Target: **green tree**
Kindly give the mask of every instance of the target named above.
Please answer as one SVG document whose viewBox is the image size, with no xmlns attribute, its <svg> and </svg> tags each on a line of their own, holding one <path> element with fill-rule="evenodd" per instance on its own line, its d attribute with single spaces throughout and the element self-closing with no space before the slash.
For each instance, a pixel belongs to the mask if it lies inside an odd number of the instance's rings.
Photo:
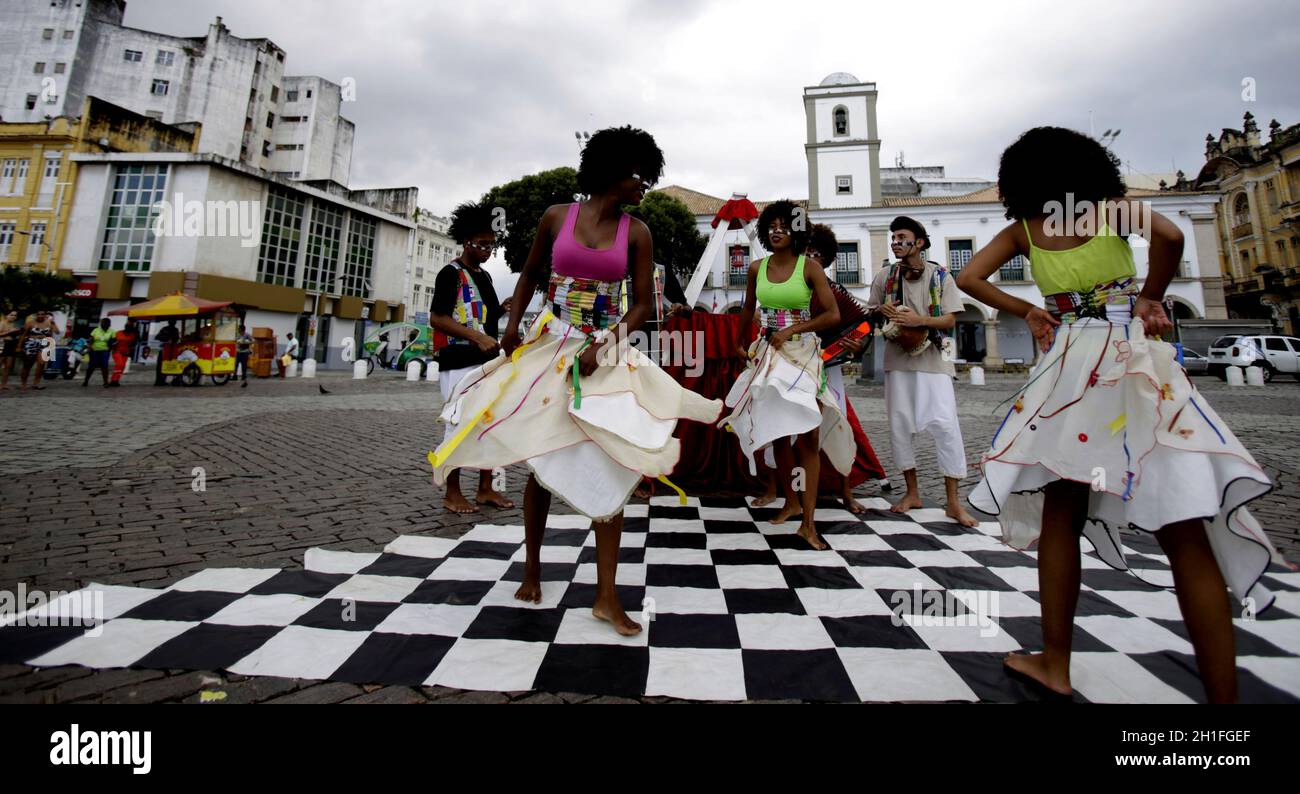
<svg viewBox="0 0 1300 794">
<path fill-rule="evenodd" d="M 504 247 L 503 255 L 510 269 L 517 273 L 521 271 L 533 244 L 540 221 L 546 209 L 552 205 L 571 203 L 579 192 L 576 169 L 562 167 L 526 176 L 492 188 L 482 198 L 483 205 L 503 210 L 504 229 L 498 229 L 498 235 Z"/>
<path fill-rule="evenodd" d="M 639 206 L 624 208 L 633 216 L 642 220 L 650 230 L 654 244 L 654 261 L 672 269 L 678 276 L 683 286 L 688 282 L 707 244 L 706 238 L 698 232 L 695 217 L 681 201 L 664 193 L 656 191 L 646 195 Z"/>
<path fill-rule="evenodd" d="M 562 167 L 531 175 L 494 187 L 484 194 L 482 201 L 486 206 L 503 210 L 504 229 L 498 231 L 504 249 L 503 255 L 512 272 L 520 272 L 532 247 L 540 221 L 546 209 L 555 204 L 570 204 L 579 192 L 576 170 L 568 167 Z M 681 201 L 659 192 L 650 192 L 637 207 L 627 206 L 624 210 L 645 222 L 655 243 L 654 261 L 672 268 L 684 281 L 689 278 L 708 241 L 697 231 L 694 217 Z"/>
<path fill-rule="evenodd" d="M 26 318 L 28 314 L 40 309 L 51 311 L 61 309 L 69 303 L 67 293 L 74 288 L 76 282 L 69 276 L 16 266 L 0 267 L 0 312 L 18 311 L 21 318 Z"/>
</svg>

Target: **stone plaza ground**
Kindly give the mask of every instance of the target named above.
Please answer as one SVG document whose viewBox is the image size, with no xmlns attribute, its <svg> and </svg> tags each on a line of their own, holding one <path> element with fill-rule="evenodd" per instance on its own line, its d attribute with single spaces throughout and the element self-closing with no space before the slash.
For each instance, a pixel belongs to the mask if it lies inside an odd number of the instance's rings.
<svg viewBox="0 0 1300 794">
<path fill-rule="evenodd" d="M 316 379 L 265 380 L 197 388 L 153 387 L 151 370 L 129 374 L 120 390 L 50 380 L 43 392 L 0 391 L 4 433 L 0 449 L 0 590 L 73 590 L 92 582 L 162 588 L 202 569 L 217 567 L 300 567 L 307 548 L 373 552 L 403 534 L 458 538 L 477 523 L 523 524 L 519 508 L 459 516 L 443 509 L 424 457 L 443 432 L 434 426 L 440 402 L 436 383 L 408 383 L 389 372 L 358 382 L 335 372 Z M 199 702 L 206 692 L 223 692 L 222 702 L 540 702 L 613 700 L 560 693 L 460 691 L 438 687 L 365 686 L 274 678 L 250 678 L 221 673 L 63 667 L 39 669 L 0 664 L 0 702 Z M 1281 378 L 1270 386 L 1231 388 L 1216 379 L 1198 376 L 1196 384 L 1272 478 L 1276 488 L 1250 507 L 1291 563 L 1300 561 L 1300 383 Z M 958 406 L 970 461 L 977 461 L 1002 416 L 997 406 L 1023 382 L 1023 376 L 993 375 L 985 386 L 958 385 Z M 895 482 L 881 385 L 852 385 L 849 393 L 865 429 Z M 943 495 L 930 443 L 920 438 L 917 446 L 924 494 L 931 505 Z M 507 471 L 508 495 L 520 505 L 526 475 L 520 466 Z M 858 488 L 861 497 L 881 495 L 875 483 Z M 963 495 L 976 483 L 973 476 L 964 482 Z"/>
</svg>

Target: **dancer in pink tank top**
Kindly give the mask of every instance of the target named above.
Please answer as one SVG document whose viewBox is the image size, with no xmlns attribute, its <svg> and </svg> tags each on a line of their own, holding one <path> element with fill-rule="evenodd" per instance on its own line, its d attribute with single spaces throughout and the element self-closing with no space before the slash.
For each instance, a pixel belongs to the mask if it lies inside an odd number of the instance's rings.
<svg viewBox="0 0 1300 794">
<path fill-rule="evenodd" d="M 526 562 L 516 599 L 555 606 L 569 583 L 545 580 L 539 554 L 553 494 L 591 520 L 596 539 L 597 591 L 593 606 L 593 617 L 610 622 L 623 635 L 638 634 L 643 628 L 626 613 L 615 588 L 624 507 L 642 477 L 656 478 L 677 489 L 667 478 L 680 458 L 680 442 L 672 436 L 678 420 L 715 422 L 723 405 L 683 388 L 649 358 L 625 342 L 653 315 L 652 241 L 648 226 L 622 212 L 621 206 L 638 204 L 663 171 L 663 155 L 648 132 L 625 127 L 596 132 L 584 149 L 577 179 L 588 200 L 552 206 L 544 214 L 516 287 L 501 345 L 504 354 L 463 377 L 447 401 L 440 419 L 450 425 L 444 441 L 430 456 L 436 483 L 459 467 L 490 469 L 524 462 L 530 470 L 524 500 Z M 536 288 L 546 286 L 547 308 L 521 337 L 520 319 Z M 619 317 L 624 280 L 630 272 L 634 304 Z"/>
</svg>

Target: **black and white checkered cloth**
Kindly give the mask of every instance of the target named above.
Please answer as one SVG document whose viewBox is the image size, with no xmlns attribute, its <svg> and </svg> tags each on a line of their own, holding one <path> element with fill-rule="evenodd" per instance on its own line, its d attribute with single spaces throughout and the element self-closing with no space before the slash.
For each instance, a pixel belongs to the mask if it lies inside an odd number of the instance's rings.
<svg viewBox="0 0 1300 794">
<path fill-rule="evenodd" d="M 23 616 L 0 630 L 0 663 L 226 670 L 237 674 L 502 691 L 532 690 L 713 700 L 790 699 L 821 701 L 1021 701 L 1037 696 L 1004 673 L 1000 663 L 1007 652 L 1042 649 L 1035 556 L 1004 547 L 992 522 L 967 530 L 930 508 L 896 516 L 881 499 L 863 500 L 871 510 L 862 517 L 832 506 L 818 509 L 818 526 L 832 550 L 815 552 L 794 534 L 798 522 L 768 524 L 775 511 L 731 499 L 657 497 L 626 511 L 618 577 L 622 603 L 647 630 L 627 639 L 590 615 L 596 589 L 595 540 L 586 518 L 551 515 L 543 548 L 543 602 L 532 606 L 513 598 L 523 573 L 523 526 L 480 524 L 458 540 L 403 535 L 375 554 L 309 549 L 303 570 L 209 569 L 162 589 L 90 585 L 103 594 L 102 622 L 95 627 L 35 625 Z M 1127 546 L 1133 572 L 1115 571 L 1090 552 L 1083 557 L 1083 586 L 1077 614 L 1072 672 L 1077 701 L 1187 703 L 1204 697 L 1166 562 L 1153 538 L 1138 537 Z M 1300 574 L 1277 568 L 1266 575 L 1277 604 L 1257 617 L 1236 622 L 1242 701 L 1300 702 Z"/>
</svg>

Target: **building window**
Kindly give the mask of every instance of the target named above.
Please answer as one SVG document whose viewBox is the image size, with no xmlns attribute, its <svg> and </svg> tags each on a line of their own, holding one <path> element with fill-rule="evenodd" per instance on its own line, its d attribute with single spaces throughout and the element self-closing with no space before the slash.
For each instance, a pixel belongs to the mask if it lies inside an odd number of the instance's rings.
<svg viewBox="0 0 1300 794">
<path fill-rule="evenodd" d="M 64 74 L 66 71 L 66 63 L 62 62 L 55 63 L 54 72 L 56 74 Z"/>
<path fill-rule="evenodd" d="M 342 289 L 342 295 L 369 297 L 371 273 L 373 263 L 376 223 L 373 219 L 353 214 L 351 219 L 348 236 L 348 241 Z"/>
<path fill-rule="evenodd" d="M 44 179 L 57 179 L 61 169 L 61 155 L 55 155 L 45 157 L 45 165 L 43 175 Z"/>
<path fill-rule="evenodd" d="M 0 226 L 0 263 L 8 262 L 14 237 L 15 227 L 14 223 L 2 223 Z"/>
<path fill-rule="evenodd" d="M 47 29 L 49 28 L 43 30 L 42 38 L 46 41 L 52 41 L 55 33 L 54 29 Z"/>
<path fill-rule="evenodd" d="M 3 169 L 0 173 L 0 195 L 22 195 L 25 191 L 25 184 L 29 165 L 29 161 L 25 159 L 21 160 L 10 159 L 4 161 Z"/>
<path fill-rule="evenodd" d="M 27 110 L 31 110 L 35 109 L 37 103 L 38 97 L 36 94 L 28 94 L 26 97 L 26 101 L 25 105 Z"/>
<path fill-rule="evenodd" d="M 840 243 L 835 261 L 835 277 L 837 282 L 843 285 L 855 285 L 861 283 L 861 278 L 859 252 L 859 243 Z"/>
<path fill-rule="evenodd" d="M 415 267 L 415 278 L 424 278 L 424 267 Z"/>
<path fill-rule="evenodd" d="M 282 144 L 276 146 L 276 151 L 299 151 L 303 150 L 303 144 Z"/>
<path fill-rule="evenodd" d="M 836 176 L 836 195 L 852 195 L 852 176 Z"/>
<path fill-rule="evenodd" d="M 1249 226 L 1250 222 L 1249 204 L 1247 198 L 1244 193 L 1238 195 L 1234 203 L 1233 216 L 1233 227 Z"/>
<path fill-rule="evenodd" d="M 308 99 L 312 98 L 312 90 L 307 88 L 306 93 L 306 98 Z"/>
<path fill-rule="evenodd" d="M 287 89 L 286 92 L 285 102 L 289 103 L 298 101 L 299 93 L 298 89 Z"/>
<path fill-rule="evenodd" d="M 169 81 L 154 79 L 152 82 L 151 94 L 157 96 L 166 96 L 169 91 Z"/>
<path fill-rule="evenodd" d="M 43 222 L 33 222 L 28 235 L 28 245 L 25 262 L 31 264 L 40 262 L 44 253 L 45 242 L 44 238 L 46 233 L 47 224 Z"/>
<path fill-rule="evenodd" d="M 1277 267 L 1282 268 L 1288 267 L 1287 255 L 1285 242 L 1280 240 L 1275 242 L 1276 244 L 1278 255 Z"/>
<path fill-rule="evenodd" d="M 270 141 L 263 141 L 262 146 L 262 157 L 271 157 L 271 145 Z"/>
<path fill-rule="evenodd" d="M 748 247 L 741 245 L 734 245 L 730 247 L 728 261 L 728 277 L 727 284 L 731 287 L 746 287 L 750 262 L 750 253 Z"/>
<path fill-rule="evenodd" d="M 948 241 L 948 270 L 954 275 L 961 271 L 969 262 L 973 255 L 974 243 L 973 239 L 957 239 Z"/>
<path fill-rule="evenodd" d="M 273 113 L 268 112 L 266 120 L 266 127 L 269 129 L 273 128 L 275 118 Z"/>
<path fill-rule="evenodd" d="M 1022 254 L 1018 254 L 1011 260 L 999 269 L 999 279 L 1002 281 L 1023 281 L 1027 280 L 1028 267 L 1028 261 Z"/>
<path fill-rule="evenodd" d="M 335 292 L 335 279 L 342 238 L 343 212 L 336 207 L 322 202 L 314 203 L 310 223 L 303 281 L 303 289 L 321 292 Z"/>
<path fill-rule="evenodd" d="M 837 136 L 844 136 L 849 134 L 849 127 L 847 109 L 842 106 L 838 106 L 833 110 L 834 134 Z"/>
<path fill-rule="evenodd" d="M 44 74 L 46 65 L 45 62 L 35 62 L 33 69 L 33 74 Z"/>
<path fill-rule="evenodd" d="M 146 116 L 154 120 L 161 122 L 163 118 L 163 113 L 160 111 L 154 111 L 153 110 L 144 112 Z"/>
<path fill-rule="evenodd" d="M 168 50 L 157 50 L 156 65 L 166 67 L 173 66 L 175 53 Z"/>
<path fill-rule="evenodd" d="M 1270 179 L 1265 182 L 1265 187 L 1268 206 L 1273 213 L 1277 213 L 1279 210 L 1278 196 L 1275 181 Z"/>
<path fill-rule="evenodd" d="M 272 187 L 269 192 L 264 218 L 257 277 L 264 283 L 295 286 L 295 272 L 301 240 L 301 231 L 304 202 L 296 193 Z"/>
<path fill-rule="evenodd" d="M 272 86 L 270 94 L 270 101 L 274 103 L 278 102 L 279 92 L 279 86 Z"/>
<path fill-rule="evenodd" d="M 425 242 L 422 238 L 417 241 L 417 258 L 423 258 L 424 256 Z"/>
<path fill-rule="evenodd" d="M 124 61 L 136 63 L 142 62 L 143 58 L 143 52 L 141 51 L 126 49 L 124 52 Z"/>
<path fill-rule="evenodd" d="M 72 40 L 75 34 L 74 30 L 63 30 L 63 40 Z"/>
<path fill-rule="evenodd" d="M 115 167 L 113 186 L 98 267 L 102 269 L 137 271 L 149 271 L 155 246 L 154 223 L 158 213 L 156 205 L 164 200 L 168 171 L 165 165 L 127 165 Z"/>
</svg>

